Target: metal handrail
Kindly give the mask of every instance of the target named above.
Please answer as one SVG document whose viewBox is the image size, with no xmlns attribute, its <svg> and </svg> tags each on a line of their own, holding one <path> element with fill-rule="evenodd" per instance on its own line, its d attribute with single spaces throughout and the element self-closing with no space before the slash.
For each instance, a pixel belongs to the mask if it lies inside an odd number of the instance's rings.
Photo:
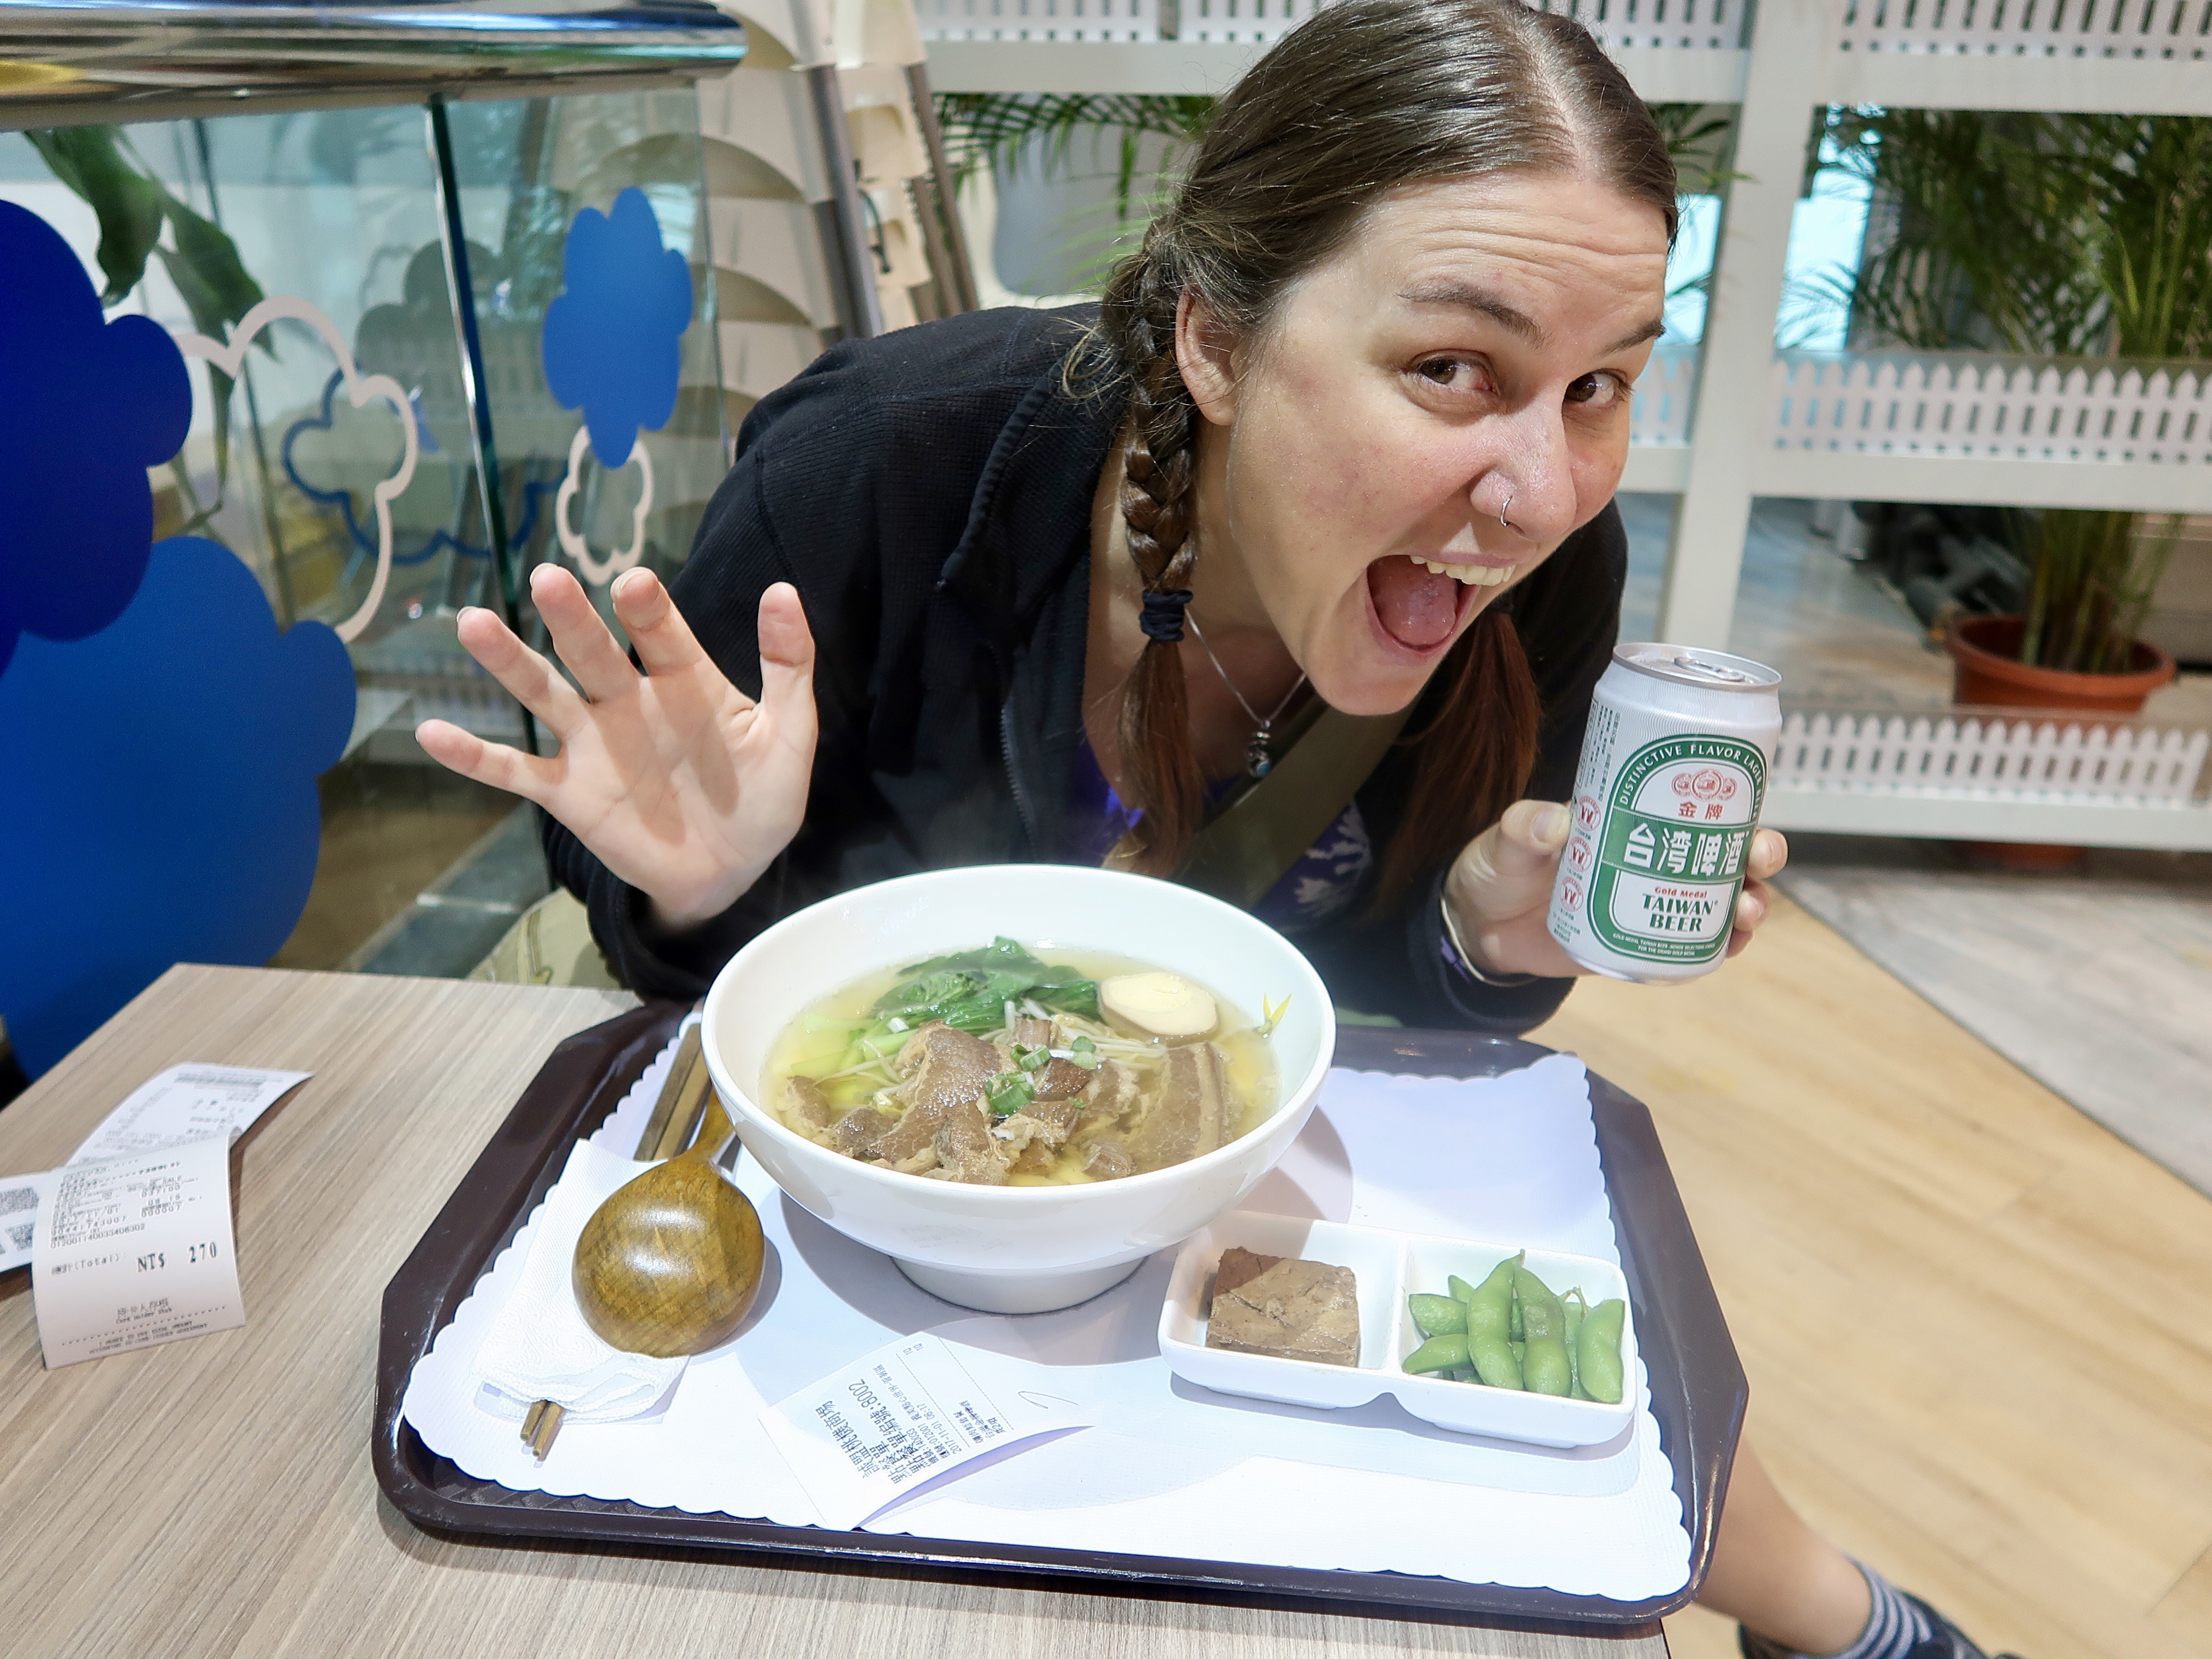
<svg viewBox="0 0 2212 1659">
<path fill-rule="evenodd" d="M 732 68 L 745 53 L 744 25 L 705 0 L 333 0 L 310 5 L 283 0 L 0 0 L 0 129 L 420 100 L 434 91 L 452 96 L 519 97 L 551 90 L 690 79 Z"/>
</svg>

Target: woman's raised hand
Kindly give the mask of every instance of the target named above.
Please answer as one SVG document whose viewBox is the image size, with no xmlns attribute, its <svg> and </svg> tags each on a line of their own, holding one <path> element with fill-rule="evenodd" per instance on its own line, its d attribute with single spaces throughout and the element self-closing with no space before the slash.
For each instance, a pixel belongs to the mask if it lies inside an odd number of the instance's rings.
<svg viewBox="0 0 2212 1659">
<path fill-rule="evenodd" d="M 795 588 L 780 582 L 763 593 L 757 617 L 763 692 L 757 702 L 739 691 L 706 654 L 656 575 L 636 568 L 617 580 L 611 599 L 646 672 L 635 669 L 571 573 L 544 563 L 531 572 L 531 594 L 575 687 L 485 608 L 464 609 L 457 621 L 461 645 L 560 741 L 556 757 L 532 757 L 433 719 L 416 729 L 423 750 L 453 771 L 536 802 L 566 826 L 617 877 L 648 896 L 659 925 L 680 928 L 714 917 L 746 891 L 798 832 L 805 810 L 817 731 L 812 684 L 814 644 Z"/>
<path fill-rule="evenodd" d="M 1473 964 L 1488 975 L 1530 973 L 1550 978 L 1590 972 L 1572 960 L 1548 932 L 1547 914 L 1559 860 L 1571 827 L 1568 808 L 1555 803 L 1522 800 L 1464 849 L 1446 878 L 1445 902 L 1454 907 L 1468 947 L 1483 959 Z M 1777 832 L 1761 830 L 1753 838 L 1745 885 L 1738 899 L 1728 952 L 1730 957 L 1745 948 L 1768 911 L 1766 881 L 1787 863 L 1787 842 Z"/>
</svg>

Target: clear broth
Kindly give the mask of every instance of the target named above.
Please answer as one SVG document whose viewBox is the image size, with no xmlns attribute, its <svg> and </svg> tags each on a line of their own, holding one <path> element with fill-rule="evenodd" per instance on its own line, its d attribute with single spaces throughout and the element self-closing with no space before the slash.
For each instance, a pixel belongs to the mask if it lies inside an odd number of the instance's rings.
<svg viewBox="0 0 2212 1659">
<path fill-rule="evenodd" d="M 761 1098 L 781 1121 L 786 1121 L 781 1104 L 784 1080 L 796 1074 L 814 1079 L 839 1112 L 876 1102 L 877 1084 L 865 1076 L 821 1080 L 824 1071 L 833 1071 L 846 1046 L 842 1040 L 830 1047 L 834 1033 L 868 1020 L 873 1004 L 907 977 L 895 966 L 867 975 L 808 1006 L 778 1036 L 763 1073 Z M 1239 1139 L 1273 1115 L 1279 1103 L 1279 1079 L 1270 1044 L 1245 1011 L 1202 981 L 1190 979 L 1213 997 L 1220 1014 L 1217 1033 L 1209 1039 L 1224 1055 L 1224 1079 L 1235 1110 L 1224 1142 Z M 1033 953 L 1048 967 L 1067 967 L 1094 981 L 1159 969 L 1159 964 L 1109 952 L 1030 946 Z M 1060 1151 L 1051 1168 L 1042 1171 L 1009 1172 L 1007 1185 L 1091 1184 L 1097 1178 L 1082 1170 L 1083 1145 L 1073 1144 Z M 1143 1045 L 1164 1054 L 1167 1044 Z"/>
</svg>

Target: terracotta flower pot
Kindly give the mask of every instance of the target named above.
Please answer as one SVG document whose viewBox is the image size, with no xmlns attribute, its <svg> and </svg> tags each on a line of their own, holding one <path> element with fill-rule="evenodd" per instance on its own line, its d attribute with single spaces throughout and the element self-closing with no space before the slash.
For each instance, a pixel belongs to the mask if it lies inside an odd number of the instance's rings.
<svg viewBox="0 0 2212 1659">
<path fill-rule="evenodd" d="M 1954 703 L 1964 705 L 2059 708 L 2124 716 L 2139 713 L 2148 694 L 2169 683 L 2178 672 L 2174 659 L 2151 643 L 2136 641 L 2130 668 L 2121 672 L 2094 674 L 2046 668 L 2017 659 L 2027 622 L 2018 616 L 1968 616 L 1955 621 L 1945 641 L 1954 663 Z"/>
<path fill-rule="evenodd" d="M 1955 620 L 1945 644 L 1954 662 L 1954 703 L 1967 706 L 2058 709 L 2086 714 L 2124 717 L 2139 714 L 2148 694 L 2171 682 L 2178 671 L 2172 657 L 2142 640 L 2134 644 L 2130 667 L 2122 672 L 2094 674 L 2046 668 L 2017 659 L 2027 622 L 2018 616 L 1968 616 Z M 2071 866 L 2083 857 L 2082 848 L 2033 843 L 1964 843 L 1972 856 L 2014 869 L 2050 870 Z"/>
</svg>

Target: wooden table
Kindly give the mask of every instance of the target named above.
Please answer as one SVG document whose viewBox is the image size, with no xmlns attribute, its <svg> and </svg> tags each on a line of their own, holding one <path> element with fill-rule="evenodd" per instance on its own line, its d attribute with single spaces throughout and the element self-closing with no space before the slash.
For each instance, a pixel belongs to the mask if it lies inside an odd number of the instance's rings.
<svg viewBox="0 0 2212 1659">
<path fill-rule="evenodd" d="M 763 1659 L 900 1659 L 927 1654 L 971 1659 L 1334 1659 L 1423 1653 L 1504 1659 L 1662 1659 L 1660 1632 L 1605 1638 L 981 1583 L 625 1553 L 491 1546 L 422 1533 L 388 1506 L 371 1476 L 369 1440 L 380 1292 L 554 1044 L 633 1004 L 616 993 L 179 966 L 0 1115 L 0 1174 L 55 1166 L 132 1087 L 186 1060 L 313 1071 L 315 1075 L 244 1142 L 237 1231 L 246 1327 L 48 1373 L 41 1366 L 27 1272 L 0 1280 L 0 1656 L 394 1655 Z"/>
</svg>

